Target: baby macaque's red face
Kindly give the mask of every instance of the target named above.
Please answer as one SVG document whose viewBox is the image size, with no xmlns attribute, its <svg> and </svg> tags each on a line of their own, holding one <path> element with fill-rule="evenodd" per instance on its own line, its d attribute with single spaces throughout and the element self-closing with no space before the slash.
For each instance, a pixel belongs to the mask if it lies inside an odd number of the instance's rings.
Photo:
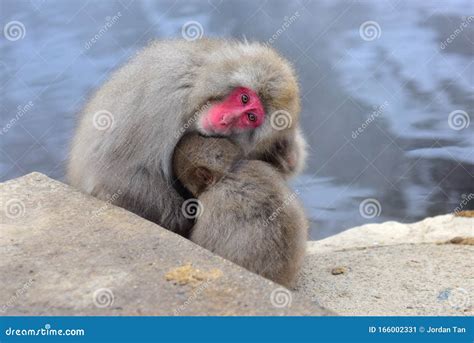
<svg viewBox="0 0 474 343">
<path fill-rule="evenodd" d="M 216 103 L 201 117 L 200 126 L 207 134 L 220 134 L 224 135 L 241 132 L 259 127 L 264 121 L 264 111 L 263 106 L 257 94 L 251 89 L 243 87 L 238 87 L 231 92 L 223 101 Z"/>
</svg>

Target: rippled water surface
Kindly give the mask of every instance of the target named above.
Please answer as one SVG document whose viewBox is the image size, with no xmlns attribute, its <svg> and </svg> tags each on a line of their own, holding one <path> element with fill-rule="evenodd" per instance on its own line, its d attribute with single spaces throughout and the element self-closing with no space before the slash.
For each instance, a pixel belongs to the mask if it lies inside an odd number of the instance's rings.
<svg viewBox="0 0 474 343">
<path fill-rule="evenodd" d="M 243 37 L 270 43 L 291 61 L 299 74 L 303 97 L 302 123 L 310 146 L 310 157 L 305 173 L 292 183 L 300 193 L 312 222 L 312 238 L 321 238 L 363 223 L 397 220 L 407 222 L 430 216 L 474 207 L 474 200 L 469 200 L 474 192 L 474 138 L 473 107 L 474 4 L 470 1 L 257 1 L 25 1 L 1 0 L 0 16 L 3 28 L 14 21 L 21 23 L 19 36 L 2 37 L 0 42 L 1 108 L 0 178 L 5 180 L 37 170 L 59 180 L 64 177 L 64 163 L 77 112 L 89 96 L 113 71 L 153 38 L 181 37 L 183 24 L 194 20 L 201 25 L 205 36 Z"/>
</svg>

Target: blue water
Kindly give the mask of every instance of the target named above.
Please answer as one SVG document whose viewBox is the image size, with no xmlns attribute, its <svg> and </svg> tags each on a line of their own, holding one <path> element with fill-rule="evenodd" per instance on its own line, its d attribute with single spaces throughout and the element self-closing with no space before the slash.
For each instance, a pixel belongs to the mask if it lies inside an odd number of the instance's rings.
<svg viewBox="0 0 474 343">
<path fill-rule="evenodd" d="M 63 179 L 68 144 L 73 131 L 76 115 L 89 96 L 113 71 L 153 38 L 182 37 L 182 26 L 193 20 L 201 24 L 203 36 L 239 37 L 270 43 L 292 62 L 300 77 L 303 100 L 302 124 L 310 146 L 310 157 L 304 174 L 291 184 L 299 190 L 312 223 L 311 238 L 321 238 L 360 224 L 393 220 L 411 222 L 430 216 L 474 207 L 470 194 L 474 193 L 474 69 L 474 5 L 470 1 L 296 1 L 27 1 L 1 0 L 0 11 L 2 29 L 14 20 L 20 22 L 19 35 L 4 32 L 0 42 L 1 101 L 0 106 L 0 179 L 5 180 L 37 170 L 57 179 Z"/>
</svg>

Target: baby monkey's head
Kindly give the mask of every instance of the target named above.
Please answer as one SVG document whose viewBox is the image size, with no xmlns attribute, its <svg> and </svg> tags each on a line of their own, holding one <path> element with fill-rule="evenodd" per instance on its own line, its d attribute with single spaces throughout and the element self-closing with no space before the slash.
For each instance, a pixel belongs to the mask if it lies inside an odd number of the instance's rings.
<svg viewBox="0 0 474 343">
<path fill-rule="evenodd" d="M 177 145 L 174 151 L 173 158 L 173 172 L 175 177 L 196 197 L 218 181 L 227 173 L 236 161 L 242 158 L 243 152 L 237 145 L 233 143 L 227 138 L 205 137 L 194 132 L 183 137 Z"/>
<path fill-rule="evenodd" d="M 283 130 L 269 140 L 260 142 L 257 149 L 248 156 L 248 158 L 261 160 L 270 164 L 274 167 L 287 179 L 300 173 L 304 168 L 305 162 L 307 155 L 307 145 L 300 128 Z"/>
</svg>

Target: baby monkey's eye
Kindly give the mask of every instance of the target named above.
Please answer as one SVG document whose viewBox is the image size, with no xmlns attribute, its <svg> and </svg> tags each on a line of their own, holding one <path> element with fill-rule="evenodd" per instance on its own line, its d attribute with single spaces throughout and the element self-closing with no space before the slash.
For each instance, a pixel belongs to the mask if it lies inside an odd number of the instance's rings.
<svg viewBox="0 0 474 343">
<path fill-rule="evenodd" d="M 241 100 L 243 104 L 247 104 L 249 100 L 249 96 L 246 94 L 242 94 L 241 96 Z"/>
<path fill-rule="evenodd" d="M 278 152 L 282 152 L 288 149 L 289 145 L 289 141 L 285 139 L 283 140 L 281 140 L 276 143 L 276 148 Z"/>
<path fill-rule="evenodd" d="M 249 113 L 248 111 L 247 116 L 249 120 L 249 121 L 254 122 L 258 119 L 257 118 L 255 114 L 250 112 Z"/>
</svg>

